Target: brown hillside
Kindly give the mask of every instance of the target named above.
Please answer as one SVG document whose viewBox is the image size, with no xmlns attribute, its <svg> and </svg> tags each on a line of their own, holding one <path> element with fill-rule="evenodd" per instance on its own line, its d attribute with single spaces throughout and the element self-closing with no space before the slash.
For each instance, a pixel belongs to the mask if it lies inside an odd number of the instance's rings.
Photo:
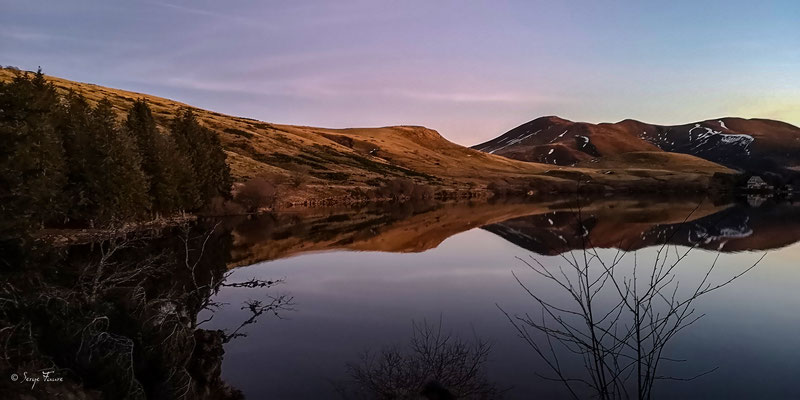
<svg viewBox="0 0 800 400">
<path fill-rule="evenodd" d="M 657 169 L 629 174 L 622 169 L 613 177 L 592 169 L 580 170 L 562 167 L 558 173 L 551 172 L 552 166 L 515 160 L 458 145 L 447 140 L 433 130 L 416 126 L 403 126 L 372 128 L 333 129 L 273 124 L 247 118 L 231 116 L 192 107 L 200 121 L 219 135 L 236 181 L 241 182 L 259 175 L 277 184 L 280 198 L 284 203 L 301 203 L 308 200 L 342 202 L 363 199 L 389 181 L 400 179 L 432 187 L 439 192 L 445 191 L 477 194 L 485 191 L 490 182 L 503 181 L 524 182 L 526 187 L 548 190 L 568 190 L 577 186 L 577 178 L 607 187 L 636 188 L 663 184 L 665 180 L 672 186 L 690 185 L 694 189 L 706 188 L 712 172 L 672 173 L 667 176 Z M 182 107 L 191 107 L 183 103 L 145 94 L 115 89 L 48 76 L 49 80 L 61 91 L 75 90 L 94 102 L 108 97 L 121 117 L 137 98 L 146 98 L 157 121 L 164 132 L 170 118 Z M 0 69 L 0 80 L 11 80 L 17 71 Z M 563 144 L 555 149 L 560 153 L 585 154 Z M 553 120 L 560 125 L 569 121 Z"/>
<path fill-rule="evenodd" d="M 722 118 L 681 125 L 667 126 L 649 124 L 629 119 L 614 123 L 595 124 L 571 121 L 551 116 L 538 118 L 511 130 L 497 138 L 472 147 L 479 150 L 520 160 L 568 166 L 587 166 L 586 160 L 611 157 L 632 152 L 665 152 L 659 164 L 677 166 L 688 159 L 671 155 L 675 153 L 691 155 L 735 169 L 768 177 L 774 185 L 800 181 L 795 169 L 800 163 L 800 128 L 782 122 L 763 119 Z M 606 163 L 607 167 L 624 167 L 624 158 Z M 675 157 L 674 161 L 664 162 L 669 157 Z"/>
<path fill-rule="evenodd" d="M 690 172 L 729 172 L 729 169 L 718 164 L 691 155 L 676 153 L 671 153 L 662 151 L 644 152 L 638 151 L 591 159 L 579 163 L 575 166 L 590 168 L 597 168 L 611 170 L 626 168 L 629 169 L 637 168 L 658 169 L 669 171 Z"/>
</svg>

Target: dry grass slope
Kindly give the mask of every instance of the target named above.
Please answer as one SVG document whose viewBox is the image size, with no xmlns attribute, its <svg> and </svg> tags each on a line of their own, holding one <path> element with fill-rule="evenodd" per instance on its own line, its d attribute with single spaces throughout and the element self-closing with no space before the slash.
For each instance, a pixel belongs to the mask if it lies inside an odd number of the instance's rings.
<svg viewBox="0 0 800 400">
<path fill-rule="evenodd" d="M 637 168 L 644 168 L 683 172 L 702 173 L 712 173 L 717 172 L 726 173 L 731 171 L 727 168 L 701 158 L 685 154 L 673 153 L 659 151 L 655 152 L 636 152 L 624 153 L 580 162 L 575 166 L 589 168 L 598 168 L 612 170 L 624 168 L 630 169 Z"/>
<path fill-rule="evenodd" d="M 636 186 L 644 180 L 655 184 L 666 179 L 676 185 L 707 186 L 711 170 L 666 173 L 658 168 L 642 168 L 634 174 L 627 173 L 625 163 L 617 163 L 618 173 L 611 176 L 594 169 L 569 168 L 520 161 L 479 151 L 450 142 L 433 130 L 417 126 L 400 126 L 372 128 L 333 129 L 273 124 L 248 118 L 231 116 L 195 108 L 183 103 L 150 95 L 47 76 L 60 91 L 75 90 L 94 102 L 108 97 L 122 118 L 135 99 L 146 98 L 160 127 L 164 130 L 173 114 L 182 107 L 192 107 L 203 124 L 218 134 L 225 149 L 234 177 L 238 183 L 257 176 L 276 182 L 281 204 L 312 202 L 344 203 L 363 199 L 377 188 L 394 179 L 410 180 L 419 185 L 431 186 L 438 192 L 485 195 L 488 183 L 499 181 L 516 182 L 525 181 L 527 187 L 566 189 L 577 186 L 576 179 L 587 178 L 593 183 L 606 186 Z M 0 80 L 11 80 L 16 72 L 9 69 L 0 69 Z M 553 169 L 563 170 L 553 174 Z"/>
</svg>

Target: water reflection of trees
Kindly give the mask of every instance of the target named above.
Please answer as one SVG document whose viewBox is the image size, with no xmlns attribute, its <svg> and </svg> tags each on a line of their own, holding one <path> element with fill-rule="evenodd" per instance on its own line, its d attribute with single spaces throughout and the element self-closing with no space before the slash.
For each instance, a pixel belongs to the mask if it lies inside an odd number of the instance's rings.
<svg viewBox="0 0 800 400">
<path fill-rule="evenodd" d="M 563 297 L 560 301 L 546 297 L 514 273 L 515 279 L 538 306 L 535 313 L 512 314 L 502 310 L 519 335 L 547 366 L 549 373 L 538 375 L 546 379 L 562 382 L 573 399 L 583 398 L 590 394 L 603 399 L 652 399 L 654 383 L 661 380 L 692 380 L 712 371 L 702 371 L 686 376 L 669 376 L 661 374 L 664 364 L 686 361 L 668 357 L 665 352 L 669 342 L 679 333 L 702 317 L 695 307 L 696 301 L 703 296 L 728 285 L 755 267 L 763 256 L 757 262 L 719 282 L 712 282 L 712 273 L 718 265 L 719 253 L 694 283 L 681 282 L 679 268 L 693 248 L 683 248 L 669 245 L 671 237 L 655 250 L 653 259 L 645 262 L 634 252 L 616 251 L 612 257 L 604 257 L 584 235 L 581 250 L 561 254 L 559 266 L 546 264 L 537 258 L 520 259 L 535 275 L 539 283 L 554 285 Z"/>
<path fill-rule="evenodd" d="M 443 330 L 441 322 L 433 325 L 425 321 L 421 323 L 412 323 L 412 335 L 407 345 L 387 347 L 377 352 L 367 351 L 361 354 L 359 362 L 346 365 L 351 381 L 338 384 L 337 389 L 343 398 L 366 399 L 491 399 L 500 397 L 501 392 L 494 383 L 487 379 L 485 365 L 492 347 L 489 343 L 476 337 L 471 341 L 466 341 Z"/>
<path fill-rule="evenodd" d="M 0 383 L 0 392 L 13 396 L 95 398 L 204 398 L 225 399 L 242 398 L 241 393 L 227 385 L 220 376 L 224 342 L 243 335 L 243 329 L 265 313 L 276 313 L 290 307 L 290 298 L 283 296 L 268 297 L 267 301 L 242 305 L 252 313 L 241 325 L 229 331 L 201 329 L 197 316 L 203 309 L 213 311 L 217 305 L 211 298 L 222 286 L 238 285 L 266 291 L 281 281 L 253 281 L 227 284 L 230 235 L 218 229 L 194 228 L 157 236 L 120 238 L 92 244 L 55 249 L 39 243 L 26 246 L 4 243 L 1 256 L 3 266 L 0 290 L 0 373 L 4 378 Z M 51 375 L 65 378 L 63 383 L 38 384 L 35 388 L 5 379 L 12 374 L 40 374 L 42 370 L 54 371 Z"/>
</svg>

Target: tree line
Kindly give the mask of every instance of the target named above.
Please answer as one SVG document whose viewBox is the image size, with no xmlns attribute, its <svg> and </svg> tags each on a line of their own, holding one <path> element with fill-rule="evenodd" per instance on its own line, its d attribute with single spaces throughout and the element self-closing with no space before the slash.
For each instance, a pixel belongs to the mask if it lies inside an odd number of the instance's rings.
<svg viewBox="0 0 800 400">
<path fill-rule="evenodd" d="M 170 122 L 167 132 L 160 132 L 147 101 L 136 99 L 123 121 L 118 120 L 110 101 L 106 98 L 93 105 L 81 94 L 73 91 L 60 95 L 39 69 L 35 74 L 21 73 L 9 82 L 0 82 L 0 215 L 0 235 L 7 236 L 49 226 L 63 225 L 102 226 L 126 221 L 139 220 L 186 211 L 202 210 L 216 197 L 229 197 L 232 181 L 224 152 L 216 134 L 200 124 L 190 108 L 179 109 Z"/>
</svg>

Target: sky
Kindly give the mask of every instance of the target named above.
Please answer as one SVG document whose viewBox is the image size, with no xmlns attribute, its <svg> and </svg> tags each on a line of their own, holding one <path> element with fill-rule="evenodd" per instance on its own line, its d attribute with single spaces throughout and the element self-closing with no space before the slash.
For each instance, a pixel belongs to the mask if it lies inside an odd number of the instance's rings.
<svg viewBox="0 0 800 400">
<path fill-rule="evenodd" d="M 457 143 L 471 145 L 490 139 L 539 116 L 554 115 L 577 121 L 613 122 L 628 118 L 659 124 L 679 124 L 725 116 L 773 118 L 800 125 L 800 1 L 771 1 L 504 1 L 74 1 L 0 0 L 0 64 L 31 70 L 41 66 L 48 75 L 161 96 L 214 111 L 272 122 L 337 128 L 398 125 L 424 125 Z"/>
</svg>

